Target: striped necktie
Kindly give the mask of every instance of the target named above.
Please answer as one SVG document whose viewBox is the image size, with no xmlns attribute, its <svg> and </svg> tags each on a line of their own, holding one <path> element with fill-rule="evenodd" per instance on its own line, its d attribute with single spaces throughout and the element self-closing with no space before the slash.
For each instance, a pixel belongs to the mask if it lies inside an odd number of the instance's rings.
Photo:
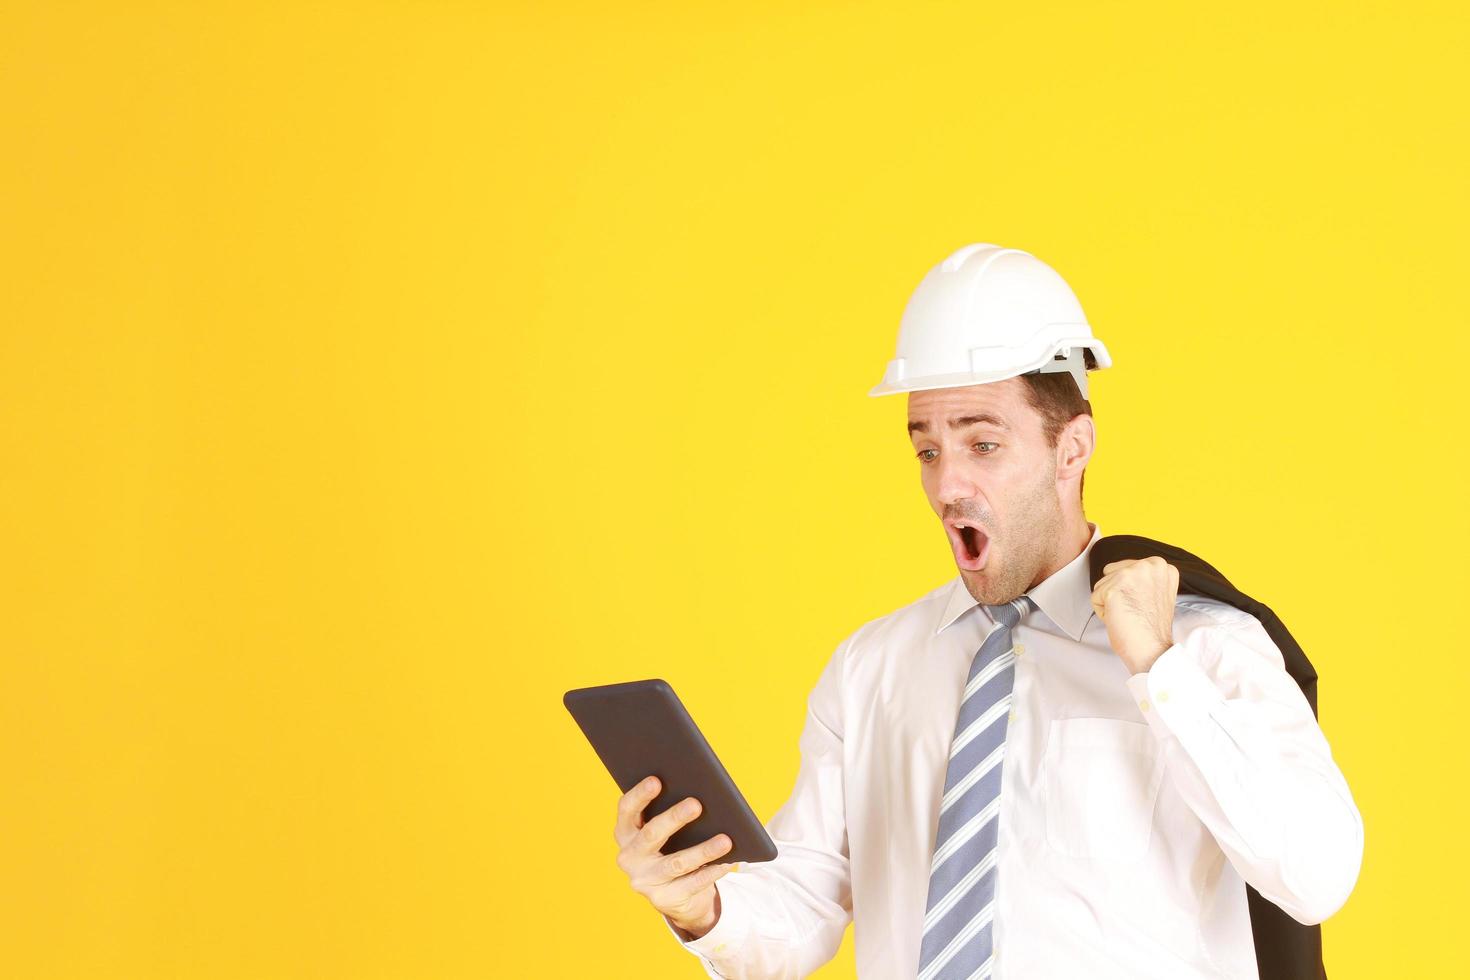
<svg viewBox="0 0 1470 980">
<path fill-rule="evenodd" d="M 993 946 L 991 929 L 995 891 L 1002 760 L 1014 680 L 1011 630 L 1036 603 L 1024 594 L 1011 602 L 983 607 L 998 624 L 986 638 L 971 665 L 951 746 L 932 861 L 917 980 L 980 980 L 991 975 Z"/>
</svg>

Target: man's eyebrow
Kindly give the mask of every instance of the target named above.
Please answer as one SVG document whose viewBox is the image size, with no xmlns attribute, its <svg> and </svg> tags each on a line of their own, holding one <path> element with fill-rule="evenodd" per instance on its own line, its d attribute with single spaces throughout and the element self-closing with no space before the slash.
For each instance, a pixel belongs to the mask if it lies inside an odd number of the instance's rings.
<svg viewBox="0 0 1470 980">
<path fill-rule="evenodd" d="M 949 419 L 947 424 L 953 429 L 963 428 L 970 425 L 983 423 L 992 425 L 997 428 L 1009 431 L 1009 427 L 1005 421 L 998 416 L 987 413 L 963 416 Z M 907 428 L 910 435 L 916 432 L 927 433 L 929 429 L 928 422 L 909 420 Z"/>
</svg>

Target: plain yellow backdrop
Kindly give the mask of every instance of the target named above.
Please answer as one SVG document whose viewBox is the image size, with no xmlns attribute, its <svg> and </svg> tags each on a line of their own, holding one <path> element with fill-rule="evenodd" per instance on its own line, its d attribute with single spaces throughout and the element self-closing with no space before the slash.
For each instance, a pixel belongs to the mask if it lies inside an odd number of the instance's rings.
<svg viewBox="0 0 1470 980">
<path fill-rule="evenodd" d="M 873 399 L 907 295 L 932 263 L 971 240 L 1028 248 L 1069 279 L 1116 364 L 1091 379 L 1099 445 L 1087 478 L 1086 515 L 1108 533 L 1144 533 L 1193 549 L 1280 613 L 1320 670 L 1321 722 L 1366 821 L 1366 855 L 1356 893 L 1323 930 L 1333 979 L 1459 977 L 1464 883 L 1470 876 L 1464 785 L 1467 314 L 1467 15 L 1463 4 L 677 4 L 401 3 L 4 3 L 0 24 L 0 975 L 18 978 L 264 978 L 695 977 L 703 974 L 614 865 L 614 787 L 559 700 L 568 688 L 650 676 L 672 682 L 763 819 L 791 790 L 806 695 L 839 640 L 956 574 L 903 433 L 904 399 Z M 850 936 L 823 978 L 853 976 Z"/>
</svg>

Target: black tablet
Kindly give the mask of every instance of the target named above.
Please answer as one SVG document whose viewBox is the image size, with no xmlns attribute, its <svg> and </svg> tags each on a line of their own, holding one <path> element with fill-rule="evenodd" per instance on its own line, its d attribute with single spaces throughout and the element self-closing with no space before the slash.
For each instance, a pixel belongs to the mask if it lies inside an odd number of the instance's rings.
<svg viewBox="0 0 1470 980">
<path fill-rule="evenodd" d="M 661 850 L 664 855 L 701 843 L 720 832 L 729 835 L 733 847 L 710 863 L 763 862 L 775 859 L 778 851 L 763 826 L 669 684 L 660 678 L 569 690 L 562 700 L 624 794 L 650 775 L 658 777 L 662 788 L 644 810 L 645 822 L 688 797 L 695 797 L 703 805 L 699 816 L 673 833 Z"/>
</svg>

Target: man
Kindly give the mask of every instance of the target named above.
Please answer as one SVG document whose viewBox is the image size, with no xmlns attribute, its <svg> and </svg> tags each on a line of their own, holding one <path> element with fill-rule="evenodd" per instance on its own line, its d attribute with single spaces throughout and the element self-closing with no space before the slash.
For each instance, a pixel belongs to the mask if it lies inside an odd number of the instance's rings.
<svg viewBox="0 0 1470 980">
<path fill-rule="evenodd" d="M 652 776 L 620 799 L 615 830 L 619 865 L 714 978 L 804 977 L 832 958 L 851 920 L 861 978 L 1044 980 L 1079 977 L 1178 980 L 1257 977 L 1245 884 L 1306 925 L 1323 921 L 1343 905 L 1357 880 L 1363 848 L 1362 820 L 1308 702 L 1257 617 L 1217 600 L 1178 592 L 1178 571 L 1159 557 L 1110 563 L 1093 589 L 1087 555 L 1102 532 L 1083 515 L 1083 473 L 1097 443 L 1085 372 L 1112 363 L 1062 278 L 1029 253 L 979 243 L 959 250 L 926 275 L 905 310 L 896 357 L 874 395 L 908 392 L 907 426 L 925 492 L 951 546 L 960 575 L 916 601 L 856 630 L 832 654 L 809 697 L 796 786 L 767 826 L 780 855 L 730 876 L 724 835 L 667 856 L 658 848 L 699 811 L 691 798 L 644 823 L 640 814 L 659 789 Z"/>
</svg>

